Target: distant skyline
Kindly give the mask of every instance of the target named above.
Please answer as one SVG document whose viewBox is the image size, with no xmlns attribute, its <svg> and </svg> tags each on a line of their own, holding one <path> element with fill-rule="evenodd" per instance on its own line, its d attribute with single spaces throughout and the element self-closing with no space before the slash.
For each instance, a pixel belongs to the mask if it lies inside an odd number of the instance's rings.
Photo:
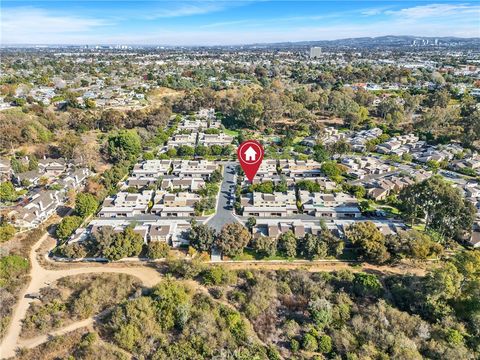
<svg viewBox="0 0 480 360">
<path fill-rule="evenodd" d="M 1 26 L 0 45 L 25 44 L 36 44 L 40 45 L 59 44 L 81 45 L 87 44 L 164 45 L 233 45 L 276 42 L 328 40 L 357 37 L 372 37 L 390 35 L 480 37 L 480 6 L 479 2 L 457 1 L 253 1 L 58 1 L 7 1 L 1 3 L 0 22 Z"/>
</svg>

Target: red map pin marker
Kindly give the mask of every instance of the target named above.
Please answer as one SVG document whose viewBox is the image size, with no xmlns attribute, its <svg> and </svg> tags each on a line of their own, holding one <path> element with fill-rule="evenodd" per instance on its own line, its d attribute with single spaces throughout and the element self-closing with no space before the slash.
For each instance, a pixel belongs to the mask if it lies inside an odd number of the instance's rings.
<svg viewBox="0 0 480 360">
<path fill-rule="evenodd" d="M 237 150 L 237 156 L 241 166 L 244 171 L 246 176 L 250 182 L 253 182 L 253 179 L 257 172 L 262 162 L 264 154 L 264 150 L 262 146 L 259 142 L 252 140 L 247 140 L 240 144 Z"/>
</svg>

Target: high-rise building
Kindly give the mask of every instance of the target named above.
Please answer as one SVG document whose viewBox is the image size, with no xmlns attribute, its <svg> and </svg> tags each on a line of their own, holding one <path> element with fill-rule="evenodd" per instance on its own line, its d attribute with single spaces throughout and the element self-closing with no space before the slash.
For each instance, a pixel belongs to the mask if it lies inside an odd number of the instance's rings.
<svg viewBox="0 0 480 360">
<path fill-rule="evenodd" d="M 310 58 L 317 58 L 321 57 L 321 47 L 311 47 L 310 50 Z"/>
</svg>

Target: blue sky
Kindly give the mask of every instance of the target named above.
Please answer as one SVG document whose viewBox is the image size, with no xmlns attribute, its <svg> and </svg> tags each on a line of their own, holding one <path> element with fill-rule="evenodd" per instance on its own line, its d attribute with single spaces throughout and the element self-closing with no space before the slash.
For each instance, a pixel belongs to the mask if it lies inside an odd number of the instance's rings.
<svg viewBox="0 0 480 360">
<path fill-rule="evenodd" d="M 141 44 L 164 45 L 205 45 L 246 44 L 266 42 L 317 40 L 327 40 L 351 37 L 398 35 L 480 37 L 480 3 L 471 1 L 417 1 L 413 2 L 397 1 L 194 1 L 123 1 L 119 0 L 99 1 L 3 1 L 0 6 L 1 44 Z"/>
</svg>

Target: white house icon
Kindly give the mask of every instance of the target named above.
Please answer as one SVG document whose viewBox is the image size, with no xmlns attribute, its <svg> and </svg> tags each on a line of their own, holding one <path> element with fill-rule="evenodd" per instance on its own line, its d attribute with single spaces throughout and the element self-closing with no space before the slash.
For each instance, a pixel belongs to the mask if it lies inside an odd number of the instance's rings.
<svg viewBox="0 0 480 360">
<path fill-rule="evenodd" d="M 257 153 L 251 146 L 244 152 L 245 156 L 245 161 L 255 161 L 256 159 Z"/>
</svg>

